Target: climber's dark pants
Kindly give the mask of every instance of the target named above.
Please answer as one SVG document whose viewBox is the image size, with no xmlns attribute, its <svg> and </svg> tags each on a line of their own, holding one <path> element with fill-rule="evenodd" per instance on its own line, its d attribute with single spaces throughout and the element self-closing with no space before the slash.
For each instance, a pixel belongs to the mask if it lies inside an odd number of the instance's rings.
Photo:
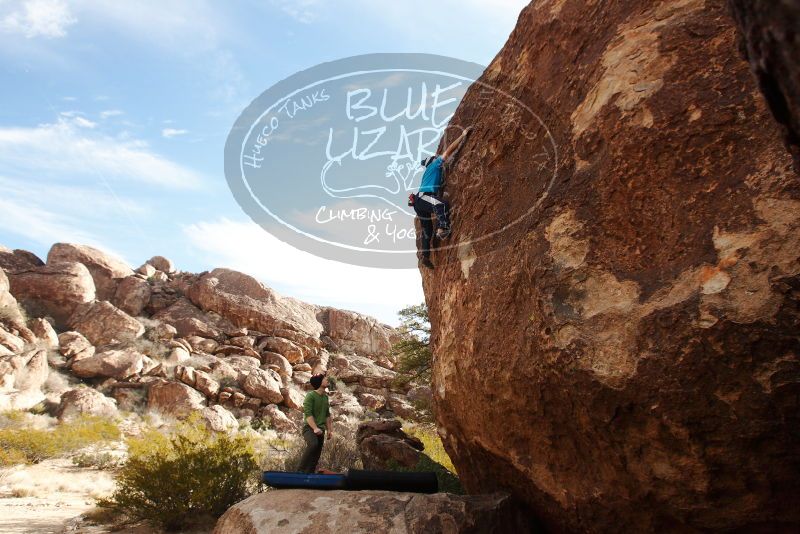
<svg viewBox="0 0 800 534">
<path fill-rule="evenodd" d="M 298 472 L 310 473 L 314 473 L 316 469 L 322 450 L 324 442 L 324 432 L 318 436 L 314 432 L 306 423 L 302 431 L 303 438 L 306 443 L 306 448 L 301 458 L 298 468 Z"/>
<path fill-rule="evenodd" d="M 449 207 L 448 203 L 440 198 L 429 193 L 417 193 L 414 204 L 414 208 L 422 227 L 422 232 L 420 238 L 419 248 L 422 256 L 428 258 L 430 255 L 430 244 L 434 234 L 432 217 L 435 214 L 437 221 L 437 227 L 445 229 L 449 228 Z"/>
</svg>

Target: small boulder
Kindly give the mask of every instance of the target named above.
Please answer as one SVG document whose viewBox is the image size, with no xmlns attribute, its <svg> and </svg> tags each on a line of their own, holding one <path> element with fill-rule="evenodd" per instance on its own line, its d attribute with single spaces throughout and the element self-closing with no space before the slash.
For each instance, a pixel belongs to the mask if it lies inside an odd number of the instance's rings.
<svg viewBox="0 0 800 534">
<path fill-rule="evenodd" d="M 264 351 L 265 350 L 283 355 L 290 363 L 294 364 L 303 362 L 305 355 L 303 349 L 294 342 L 287 339 L 276 337 L 267 337 L 258 342 Z"/>
<path fill-rule="evenodd" d="M 52 325 L 46 320 L 42 318 L 37 318 L 30 321 L 30 326 L 33 333 L 39 341 L 44 347 L 53 349 L 59 347 L 59 340 L 58 335 Z"/>
<path fill-rule="evenodd" d="M 37 348 L 18 355 L 0 356 L 0 411 L 17 409 L 28 410 L 46 398 L 40 389 L 49 375 L 49 369 L 46 350 Z"/>
<path fill-rule="evenodd" d="M 144 355 L 131 348 L 114 349 L 94 354 L 93 356 L 73 361 L 71 368 L 73 374 L 81 378 L 108 377 L 123 380 L 142 372 L 144 365 Z"/>
<path fill-rule="evenodd" d="M 271 370 L 265 370 L 257 367 L 250 370 L 249 374 L 242 384 L 243 389 L 249 394 L 266 402 L 271 403 L 279 403 L 283 401 L 283 396 L 280 389 L 282 385 L 279 374 Z"/>
<path fill-rule="evenodd" d="M 400 421 L 394 420 L 375 420 L 360 424 L 356 434 L 356 442 L 365 469 L 387 469 L 389 464 L 393 462 L 406 467 L 415 467 L 421 458 L 421 452 L 424 447 L 420 440 L 406 434 L 402 430 Z"/>
<path fill-rule="evenodd" d="M 121 280 L 118 285 L 113 300 L 114 305 L 126 313 L 132 316 L 137 316 L 141 315 L 145 307 L 149 303 L 151 296 L 151 291 L 150 286 L 147 281 L 132 275 Z"/>
<path fill-rule="evenodd" d="M 97 346 L 126 341 L 131 341 L 139 337 L 144 333 L 145 329 L 143 324 L 109 302 L 105 301 L 97 301 L 77 307 L 68 324 L 71 328 L 80 332 L 85 335 L 87 339 Z"/>
<path fill-rule="evenodd" d="M 152 337 L 154 341 L 169 341 L 175 338 L 177 334 L 177 329 L 173 326 L 169 324 L 163 323 L 159 323 L 152 331 Z"/>
<path fill-rule="evenodd" d="M 164 381 L 159 381 L 151 384 L 148 389 L 147 400 L 148 408 L 167 414 L 182 418 L 188 416 L 193 412 L 202 410 L 205 406 L 206 399 L 201 393 L 190 387 L 180 382 Z"/>
<path fill-rule="evenodd" d="M 238 429 L 239 425 L 238 421 L 230 411 L 219 405 L 216 405 L 208 407 L 204 407 L 200 412 L 202 418 L 209 429 L 215 432 L 231 432 Z"/>
<path fill-rule="evenodd" d="M 156 268 L 148 263 L 145 263 L 136 270 L 136 272 L 142 275 L 147 279 L 148 279 L 154 275 L 156 271 Z"/>
<path fill-rule="evenodd" d="M 395 394 L 390 394 L 386 399 L 386 407 L 392 411 L 395 414 L 405 420 L 417 420 L 419 416 L 417 412 L 412 405 L 408 403 L 405 399 Z"/>
<path fill-rule="evenodd" d="M 209 374 L 203 371 L 195 370 L 195 382 L 194 387 L 208 398 L 212 399 L 216 398 L 220 390 L 220 384 Z"/>
<path fill-rule="evenodd" d="M 3 355 L 7 355 L 19 353 L 24 349 L 25 343 L 23 339 L 9 332 L 0 325 L 0 350 L 5 349 L 1 354 Z"/>
<path fill-rule="evenodd" d="M 277 367 L 277 372 L 282 376 L 292 377 L 293 369 L 291 364 L 286 358 L 279 354 L 274 352 L 264 352 L 261 356 L 261 360 L 264 365 L 273 365 Z"/>
<path fill-rule="evenodd" d="M 297 427 L 293 421 L 283 412 L 280 409 L 276 404 L 269 404 L 262 409 L 262 416 L 270 420 L 270 427 L 279 432 L 297 432 Z"/>
<path fill-rule="evenodd" d="M 303 393 L 294 387 L 286 387 L 280 389 L 283 397 L 283 404 L 288 408 L 295 410 L 302 410 L 305 397 Z"/>
<path fill-rule="evenodd" d="M 169 274 L 175 273 L 176 270 L 173 263 L 170 259 L 157 255 L 148 260 L 146 264 L 149 264 L 157 270 Z"/>
<path fill-rule="evenodd" d="M 65 420 L 77 415 L 89 415 L 107 417 L 113 417 L 118 414 L 117 407 L 117 401 L 104 395 L 95 389 L 87 387 L 81 387 L 79 388 L 70 390 L 62 394 L 57 413 L 59 420 Z"/>
<path fill-rule="evenodd" d="M 67 358 L 75 358 L 75 360 L 83 359 L 93 356 L 95 352 L 95 348 L 81 333 L 74 331 L 67 331 L 58 335 L 59 350 L 61 354 Z"/>
</svg>

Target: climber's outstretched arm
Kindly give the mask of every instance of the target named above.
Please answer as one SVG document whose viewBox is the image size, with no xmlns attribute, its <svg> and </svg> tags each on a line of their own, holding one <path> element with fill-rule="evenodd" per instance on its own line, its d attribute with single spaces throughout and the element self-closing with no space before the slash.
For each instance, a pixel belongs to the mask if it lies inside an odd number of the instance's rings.
<svg viewBox="0 0 800 534">
<path fill-rule="evenodd" d="M 471 130 L 471 127 L 467 127 L 456 140 L 455 140 L 447 147 L 442 155 L 442 158 L 446 163 L 450 157 L 455 154 L 467 137 Z"/>
</svg>

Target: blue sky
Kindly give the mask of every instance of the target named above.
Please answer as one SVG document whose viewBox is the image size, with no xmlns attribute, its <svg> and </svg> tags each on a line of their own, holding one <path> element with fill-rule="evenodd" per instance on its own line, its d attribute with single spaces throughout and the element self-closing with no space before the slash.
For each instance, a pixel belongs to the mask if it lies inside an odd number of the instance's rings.
<svg viewBox="0 0 800 534">
<path fill-rule="evenodd" d="M 347 56 L 379 52 L 420 52 L 441 54 L 486 65 L 502 47 L 525 0 L 370 1 L 366 0 L 274 0 L 265 2 L 22 0 L 0 0 L 0 217 L 0 245 L 31 250 L 44 258 L 51 243 L 62 241 L 92 244 L 117 255 L 135 267 L 156 253 L 168 256 L 183 270 L 198 272 L 222 265 L 250 273 L 283 294 L 319 304 L 327 304 L 370 314 L 395 325 L 397 309 L 423 300 L 418 271 L 370 269 L 321 259 L 281 242 L 250 221 L 234 201 L 223 175 L 223 147 L 230 128 L 243 109 L 266 88 L 299 70 Z"/>
</svg>

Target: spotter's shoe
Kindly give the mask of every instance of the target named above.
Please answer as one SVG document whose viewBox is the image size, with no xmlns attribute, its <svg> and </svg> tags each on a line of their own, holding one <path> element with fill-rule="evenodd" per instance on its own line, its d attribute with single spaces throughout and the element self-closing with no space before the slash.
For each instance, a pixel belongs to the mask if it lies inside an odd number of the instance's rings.
<svg viewBox="0 0 800 534">
<path fill-rule="evenodd" d="M 440 239 L 446 239 L 450 236 L 451 232 L 451 228 L 439 228 L 438 230 L 437 228 L 436 236 Z"/>
</svg>

